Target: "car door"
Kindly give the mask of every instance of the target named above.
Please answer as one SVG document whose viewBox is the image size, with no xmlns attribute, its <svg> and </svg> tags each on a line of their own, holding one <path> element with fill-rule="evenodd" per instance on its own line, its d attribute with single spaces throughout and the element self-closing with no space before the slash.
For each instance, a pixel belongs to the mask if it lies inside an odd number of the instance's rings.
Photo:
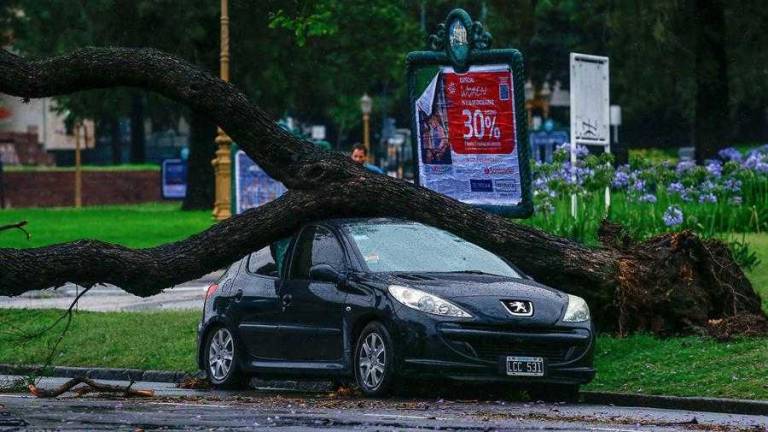
<svg viewBox="0 0 768 432">
<path fill-rule="evenodd" d="M 341 359 L 343 351 L 342 324 L 346 294 L 338 289 L 335 283 L 311 280 L 310 275 L 310 267 L 320 264 L 328 264 L 340 273 L 346 271 L 346 261 L 343 249 L 337 238 L 328 228 L 319 225 L 306 227 L 301 233 L 294 247 L 288 276 L 281 288 L 280 292 L 283 309 L 280 328 L 285 350 L 286 361 L 336 361 Z"/>
<path fill-rule="evenodd" d="M 282 359 L 283 355 L 279 327 L 279 321 L 281 310 L 278 293 L 280 283 L 278 267 L 274 256 L 277 252 L 276 246 L 273 245 L 252 253 L 246 258 L 247 262 L 244 271 L 240 272 L 234 287 L 234 304 L 238 311 L 239 322 L 238 327 L 240 338 L 249 356 L 256 360 L 273 360 Z"/>
</svg>

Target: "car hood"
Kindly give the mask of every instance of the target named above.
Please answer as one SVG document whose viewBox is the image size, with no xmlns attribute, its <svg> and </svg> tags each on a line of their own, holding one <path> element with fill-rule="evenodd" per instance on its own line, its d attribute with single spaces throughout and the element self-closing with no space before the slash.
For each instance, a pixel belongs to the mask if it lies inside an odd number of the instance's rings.
<svg viewBox="0 0 768 432">
<path fill-rule="evenodd" d="M 520 325 L 541 326 L 554 325 L 561 319 L 569 299 L 565 293 L 538 283 L 532 280 L 491 275 L 456 273 L 410 273 L 408 274 L 390 274 L 384 277 L 382 282 L 406 286 L 425 291 L 450 301 L 463 308 L 476 317 L 487 321 L 508 323 L 513 322 Z M 533 304 L 534 314 L 528 317 L 514 316 L 504 304 L 505 301 L 527 301 Z"/>
</svg>

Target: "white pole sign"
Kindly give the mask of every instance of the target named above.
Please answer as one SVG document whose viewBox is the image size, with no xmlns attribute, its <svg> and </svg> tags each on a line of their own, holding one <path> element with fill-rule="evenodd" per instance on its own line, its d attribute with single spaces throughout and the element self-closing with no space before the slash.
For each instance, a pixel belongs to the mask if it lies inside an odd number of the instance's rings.
<svg viewBox="0 0 768 432">
<path fill-rule="evenodd" d="M 573 166 L 576 162 L 576 145 L 595 145 L 604 147 L 605 152 L 610 153 L 609 68 L 609 57 L 596 56 L 576 53 L 570 53 L 570 106 L 571 162 Z M 576 199 L 575 194 L 572 198 L 572 215 L 576 218 Z M 606 189 L 605 202 L 607 208 L 610 204 L 610 198 L 609 189 Z"/>
</svg>

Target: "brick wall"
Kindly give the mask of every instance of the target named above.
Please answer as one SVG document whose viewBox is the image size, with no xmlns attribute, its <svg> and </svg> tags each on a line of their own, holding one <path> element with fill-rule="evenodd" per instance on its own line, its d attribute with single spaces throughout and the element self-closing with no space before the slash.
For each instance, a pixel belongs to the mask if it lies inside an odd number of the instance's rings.
<svg viewBox="0 0 768 432">
<path fill-rule="evenodd" d="M 160 171 L 83 171 L 82 176 L 82 193 L 83 205 L 126 204 L 161 201 Z M 11 172 L 6 171 L 3 175 L 3 181 L 6 208 L 70 206 L 74 206 L 74 171 L 45 171 Z"/>
</svg>

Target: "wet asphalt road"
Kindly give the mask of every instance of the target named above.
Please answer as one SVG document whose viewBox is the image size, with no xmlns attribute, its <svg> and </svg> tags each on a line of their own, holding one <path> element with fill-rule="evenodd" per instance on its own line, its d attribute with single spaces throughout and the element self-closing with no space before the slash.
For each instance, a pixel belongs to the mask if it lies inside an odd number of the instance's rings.
<svg viewBox="0 0 768 432">
<path fill-rule="evenodd" d="M 529 403 L 516 401 L 451 400 L 440 397 L 375 400 L 352 396 L 343 397 L 325 392 L 300 392 L 283 389 L 260 389 L 241 392 L 219 392 L 175 389 L 172 384 L 136 383 L 135 388 L 154 388 L 158 394 L 152 399 L 127 399 L 111 396 L 61 397 L 57 399 L 39 399 L 23 394 L 0 394 L 0 431 L 53 430 L 146 430 L 258 430 L 276 428 L 287 431 L 327 430 L 392 431 L 518 431 L 539 430 L 572 431 L 671 431 L 711 430 L 768 431 L 768 418 L 763 417 L 684 411 L 574 404 Z M 47 380 L 43 385 L 52 386 L 64 380 Z"/>
</svg>

